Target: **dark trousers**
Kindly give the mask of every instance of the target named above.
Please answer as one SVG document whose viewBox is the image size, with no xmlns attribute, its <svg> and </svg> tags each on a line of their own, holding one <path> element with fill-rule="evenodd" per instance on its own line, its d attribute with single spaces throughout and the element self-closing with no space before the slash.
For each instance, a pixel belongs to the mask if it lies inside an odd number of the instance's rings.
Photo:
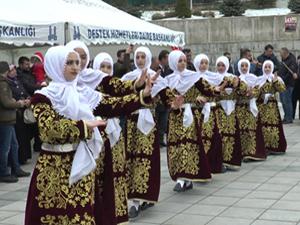
<svg viewBox="0 0 300 225">
<path fill-rule="evenodd" d="M 292 122 L 293 120 L 293 106 L 292 99 L 293 87 L 287 87 L 285 91 L 281 93 L 280 94 L 280 98 L 283 106 L 284 114 L 284 120 L 288 122 Z"/>
<path fill-rule="evenodd" d="M 164 105 L 160 104 L 156 107 L 155 112 L 157 120 L 157 125 L 159 134 L 160 142 L 160 143 L 164 142 L 164 135 L 166 132 L 167 131 L 168 115 L 169 110 L 164 106 Z"/>
<path fill-rule="evenodd" d="M 17 171 L 20 169 L 18 157 L 18 144 L 15 131 L 14 125 L 0 125 L 0 176 L 5 176 L 10 175 L 10 173 L 8 169 L 8 165 L 9 155 L 10 153 L 11 166 L 13 171 Z"/>
<path fill-rule="evenodd" d="M 16 122 L 15 126 L 16 134 L 19 145 L 19 161 L 22 165 L 23 164 L 25 163 L 27 159 L 30 159 L 32 155 L 31 146 L 32 132 L 30 128 L 27 124 L 24 123 L 24 114 L 23 116 L 24 110 L 22 109 L 17 111 Z"/>
<path fill-rule="evenodd" d="M 296 80 L 296 81 L 292 96 L 293 110 L 293 117 L 295 120 L 295 116 L 297 109 L 296 110 L 297 105 L 297 102 L 299 102 L 299 109 L 298 107 L 299 118 L 300 120 L 300 79 Z"/>
</svg>

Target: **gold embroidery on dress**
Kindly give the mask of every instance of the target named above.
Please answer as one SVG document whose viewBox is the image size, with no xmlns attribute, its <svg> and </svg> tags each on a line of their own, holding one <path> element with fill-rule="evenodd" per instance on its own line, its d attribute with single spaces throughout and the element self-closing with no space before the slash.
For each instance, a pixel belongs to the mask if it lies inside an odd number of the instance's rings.
<svg viewBox="0 0 300 225">
<path fill-rule="evenodd" d="M 243 155 L 254 155 L 256 151 L 256 132 L 251 131 L 245 132 L 241 131 L 241 143 L 242 151 Z"/>
<path fill-rule="evenodd" d="M 86 213 L 82 216 L 84 217 L 82 219 L 79 214 L 75 214 L 73 217 L 69 217 L 66 215 L 60 215 L 56 216 L 48 215 L 41 217 L 41 221 L 42 225 L 96 225 L 95 218 Z"/>
<path fill-rule="evenodd" d="M 183 172 L 187 174 L 191 174 L 194 175 L 198 174 L 199 170 L 199 147 L 197 144 L 189 143 L 184 143 L 186 144 L 182 144 L 174 146 L 170 146 L 168 147 L 169 167 L 170 174 L 173 175 Z"/>
<path fill-rule="evenodd" d="M 117 217 L 120 216 L 120 217 L 126 215 L 127 215 L 127 193 L 128 195 L 127 191 L 126 178 L 124 177 L 117 177 L 119 178 L 114 178 L 115 196 L 115 204 L 116 212 L 115 212 Z"/>
<path fill-rule="evenodd" d="M 130 177 L 130 184 L 128 184 L 129 190 L 129 191 L 133 193 L 136 192 L 141 194 L 143 193 L 147 193 L 147 191 L 149 187 L 148 183 L 149 181 L 149 176 L 150 176 L 149 172 L 151 168 L 151 161 L 148 159 L 142 158 L 136 157 L 138 158 L 133 159 L 129 162 L 130 168 L 128 168 L 128 177 Z"/>
<path fill-rule="evenodd" d="M 279 123 L 279 119 L 280 117 L 278 113 L 277 104 L 277 102 L 269 102 L 266 104 L 260 104 L 259 107 L 260 114 L 261 120 L 263 124 L 275 125 Z"/>
<path fill-rule="evenodd" d="M 154 127 L 148 135 L 143 134 L 137 127 L 137 122 L 134 120 L 128 119 L 127 122 L 127 136 L 128 134 L 127 141 L 127 145 L 128 151 L 129 151 L 135 154 L 140 154 L 142 153 L 146 155 L 152 155 L 153 151 L 153 144 L 155 140 L 155 136 L 156 128 Z"/>
<path fill-rule="evenodd" d="M 94 188 L 95 174 L 93 173 L 84 177 L 78 182 L 69 187 L 69 182 L 68 184 L 71 169 L 72 161 L 71 157 L 68 155 L 64 156 L 60 155 L 40 155 L 36 167 L 39 172 L 37 178 L 37 188 L 39 192 L 36 198 L 38 202 L 39 207 L 47 209 L 54 208 L 61 208 L 65 209 L 71 206 L 75 208 L 80 205 L 80 206 L 84 207 L 88 204 L 93 205 L 95 197 L 94 196 L 95 191 Z"/>
<path fill-rule="evenodd" d="M 232 159 L 232 155 L 234 148 L 234 144 L 235 142 L 234 137 L 231 137 L 225 136 L 223 137 L 222 138 L 222 144 L 223 160 L 226 161 L 230 161 Z"/>
<path fill-rule="evenodd" d="M 262 129 L 264 137 L 265 145 L 266 147 L 273 148 L 278 148 L 279 144 L 279 138 L 280 140 L 279 133 L 279 129 L 276 127 L 263 127 Z"/>
<path fill-rule="evenodd" d="M 121 136 L 119 140 L 116 144 L 112 149 L 113 168 L 113 170 L 114 173 L 120 172 L 123 172 L 125 168 L 126 161 L 125 154 L 125 145 L 123 136 Z"/>
<path fill-rule="evenodd" d="M 65 119 L 56 112 L 53 109 L 50 105 L 43 103 L 39 103 L 34 106 L 33 111 L 35 118 L 37 118 L 40 136 L 41 140 L 46 143 L 53 144 L 65 144 L 67 139 L 69 143 L 74 143 L 79 142 L 80 131 L 77 126 L 77 122 L 72 120 Z"/>
</svg>

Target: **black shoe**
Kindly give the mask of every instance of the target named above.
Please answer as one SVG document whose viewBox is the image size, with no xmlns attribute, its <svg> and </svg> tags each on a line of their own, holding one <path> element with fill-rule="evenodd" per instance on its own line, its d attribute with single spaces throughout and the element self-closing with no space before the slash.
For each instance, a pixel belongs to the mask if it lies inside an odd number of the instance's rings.
<svg viewBox="0 0 300 225">
<path fill-rule="evenodd" d="M 221 173 L 226 173 L 227 171 L 227 167 L 224 165 L 222 165 L 222 168 Z"/>
<path fill-rule="evenodd" d="M 185 190 L 188 190 L 193 189 L 193 183 L 191 182 L 190 181 L 188 186 L 186 181 L 184 185 Z"/>
<path fill-rule="evenodd" d="M 14 176 L 10 175 L 6 176 L 4 176 L 0 177 L 0 182 L 9 183 L 14 183 L 18 182 L 18 178 Z"/>
<path fill-rule="evenodd" d="M 185 185 L 182 187 L 180 183 L 176 183 L 176 184 L 173 189 L 173 191 L 178 192 L 184 192 L 185 190 Z"/>
<path fill-rule="evenodd" d="M 28 177 L 32 174 L 30 172 L 26 172 L 21 169 L 17 170 L 17 171 L 13 173 L 16 177 Z"/>
<path fill-rule="evenodd" d="M 130 210 L 129 208 L 128 216 L 130 219 L 134 219 L 134 218 L 138 217 L 138 216 L 140 212 L 140 206 L 138 210 L 137 210 L 135 206 L 131 206 Z"/>
<path fill-rule="evenodd" d="M 162 141 L 161 143 L 160 141 L 160 146 L 162 147 L 166 147 L 168 145 L 166 143 Z"/>
<path fill-rule="evenodd" d="M 142 211 L 154 206 L 154 203 L 151 203 L 143 202 L 140 208 Z"/>
<path fill-rule="evenodd" d="M 294 122 L 292 121 L 287 121 L 285 120 L 281 123 L 286 124 L 292 124 Z"/>
</svg>

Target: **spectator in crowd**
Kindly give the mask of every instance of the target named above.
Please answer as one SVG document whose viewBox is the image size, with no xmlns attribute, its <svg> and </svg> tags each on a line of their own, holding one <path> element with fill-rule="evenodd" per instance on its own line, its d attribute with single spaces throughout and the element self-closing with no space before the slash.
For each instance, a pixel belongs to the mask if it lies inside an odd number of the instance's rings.
<svg viewBox="0 0 300 225">
<path fill-rule="evenodd" d="M 33 65 L 32 66 L 32 74 L 34 75 L 36 82 L 36 84 L 41 85 L 47 86 L 46 85 L 45 83 L 46 79 L 44 67 L 44 58 L 42 53 L 40 52 L 35 52 L 31 59 Z"/>
<path fill-rule="evenodd" d="M 167 146 L 166 145 L 166 143 L 164 139 L 164 136 L 167 131 L 168 111 L 167 107 L 164 107 L 166 106 L 162 104 L 158 104 L 155 110 L 156 116 L 158 123 L 158 129 L 160 141 L 160 145 L 163 147 Z M 159 68 L 161 71 L 161 76 L 164 77 L 168 76 L 169 74 L 173 73 L 168 64 L 168 61 L 169 51 L 165 50 L 162 50 L 159 54 L 158 58 L 159 62 Z"/>
<path fill-rule="evenodd" d="M 284 116 L 283 123 L 287 124 L 293 122 L 293 110 L 292 95 L 295 83 L 295 78 L 296 80 L 298 76 L 297 73 L 297 62 L 295 57 L 292 53 L 291 54 L 287 48 L 282 48 L 280 53 L 281 55 L 282 60 L 278 73 L 284 82 L 286 86 L 286 90 L 284 92 L 280 93 L 280 96 L 284 111 Z"/>
<path fill-rule="evenodd" d="M 121 78 L 122 76 L 130 71 L 131 71 L 131 65 L 130 58 L 130 54 L 133 53 L 133 45 L 131 45 L 125 50 L 126 49 L 122 49 L 117 52 L 117 56 L 118 60 L 117 61 L 114 65 L 113 71 L 115 76 Z"/>
<path fill-rule="evenodd" d="M 223 55 L 227 57 L 229 61 L 229 68 L 227 72 L 233 74 L 234 73 L 233 68 L 231 62 L 231 53 L 227 52 L 226 51 Z"/>
<path fill-rule="evenodd" d="M 263 74 L 262 68 L 263 62 L 267 60 L 271 60 L 273 62 L 274 66 L 274 72 L 277 72 L 279 68 L 279 62 L 277 58 L 276 57 L 273 52 L 274 48 L 271 44 L 267 44 L 264 49 L 264 53 L 261 55 L 257 57 L 258 62 L 257 67 L 257 75 L 260 76 Z"/>
<path fill-rule="evenodd" d="M 19 162 L 21 165 L 26 163 L 27 159 L 31 159 L 31 137 L 30 132 L 31 132 L 28 125 L 24 123 L 24 114 L 25 108 L 19 108 L 18 110 L 17 108 L 15 129 L 17 138 L 19 145 Z M 29 99 L 29 95 L 18 78 L 17 75 L 16 67 L 14 65 L 10 65 L 10 69 L 7 75 L 7 81 L 11 89 L 13 98 L 17 101 L 24 99 Z"/>
<path fill-rule="evenodd" d="M 19 79 L 22 83 L 25 89 L 29 94 L 31 97 L 34 93 L 34 92 L 42 87 L 40 84 L 37 84 L 35 77 L 32 73 L 30 66 L 30 62 L 29 58 L 25 57 L 26 56 L 21 56 L 18 61 L 19 66 L 17 69 L 17 74 Z"/>
<path fill-rule="evenodd" d="M 20 167 L 18 160 L 18 144 L 17 140 L 14 126 L 16 122 L 16 109 L 21 108 L 31 103 L 27 100 L 22 100 L 16 101 L 12 96 L 12 92 L 10 88 L 6 77 L 9 71 L 9 66 L 7 62 L 2 61 L 0 64 L 0 182 L 5 182 L 10 183 L 17 182 L 19 177 L 30 176 L 30 173 L 23 171 Z M 8 167 L 8 160 L 9 152 L 11 159 L 11 172 L 9 172 Z"/>
<path fill-rule="evenodd" d="M 41 89 L 43 86 L 39 84 L 37 84 L 35 77 L 32 73 L 30 66 L 30 59 L 24 56 L 21 56 L 18 61 L 19 66 L 17 69 L 17 74 L 18 78 L 22 84 L 26 91 L 30 96 L 31 97 L 34 93 L 37 90 Z M 31 137 L 34 137 L 34 145 L 33 147 L 36 152 L 40 151 L 41 147 L 41 142 L 38 133 L 38 128 L 37 123 L 33 124 L 27 125 L 32 127 L 30 127 L 31 133 Z"/>
<path fill-rule="evenodd" d="M 252 74 L 256 74 L 256 67 L 257 61 L 254 59 L 253 58 L 251 50 L 247 48 L 241 48 L 240 51 L 240 59 L 238 60 L 237 61 L 234 65 L 234 74 L 238 76 L 240 75 L 240 73 L 238 69 L 238 64 L 239 60 L 243 59 L 244 58 L 249 60 L 250 62 L 250 73 Z"/>
<path fill-rule="evenodd" d="M 185 54 L 187 61 L 187 67 L 186 67 L 187 69 L 192 71 L 196 71 L 196 70 L 193 64 L 192 52 L 191 49 L 187 48 L 186 48 L 181 51 Z"/>
<path fill-rule="evenodd" d="M 299 118 L 300 120 L 300 54 L 297 58 L 297 64 L 298 68 L 297 73 L 298 76 L 296 80 L 295 81 L 295 85 L 293 91 L 293 118 L 295 119 L 297 103 L 298 101 L 299 105 L 298 108 L 299 106 L 298 112 Z"/>
<path fill-rule="evenodd" d="M 155 71 L 158 71 L 159 69 L 159 62 L 158 57 L 152 57 L 151 61 L 151 65 L 150 68 Z"/>
</svg>

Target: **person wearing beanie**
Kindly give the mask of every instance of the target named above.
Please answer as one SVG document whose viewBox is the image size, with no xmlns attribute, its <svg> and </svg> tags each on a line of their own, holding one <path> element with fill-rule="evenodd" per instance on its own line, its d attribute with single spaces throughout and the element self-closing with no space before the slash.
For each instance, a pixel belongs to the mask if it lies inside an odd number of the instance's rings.
<svg viewBox="0 0 300 225">
<path fill-rule="evenodd" d="M 45 74 L 44 65 L 44 58 L 42 53 L 40 52 L 35 52 L 33 56 L 32 57 L 33 64 L 32 68 L 32 72 L 35 77 L 36 81 L 37 84 L 41 85 L 46 86 L 45 83 L 46 78 Z"/>
<path fill-rule="evenodd" d="M 21 169 L 18 160 L 18 144 L 17 140 L 14 126 L 16 122 L 16 109 L 21 108 L 30 104 L 30 101 L 26 100 L 22 100 L 16 101 L 12 96 L 12 92 L 10 88 L 6 77 L 7 77 L 9 70 L 9 66 L 7 62 L 1 60 L 0 65 L 0 182 L 5 182 L 10 183 L 19 181 L 17 177 L 23 177 L 31 175 Z M 8 156 L 10 152 L 12 160 L 11 171 L 8 170 Z"/>
</svg>

